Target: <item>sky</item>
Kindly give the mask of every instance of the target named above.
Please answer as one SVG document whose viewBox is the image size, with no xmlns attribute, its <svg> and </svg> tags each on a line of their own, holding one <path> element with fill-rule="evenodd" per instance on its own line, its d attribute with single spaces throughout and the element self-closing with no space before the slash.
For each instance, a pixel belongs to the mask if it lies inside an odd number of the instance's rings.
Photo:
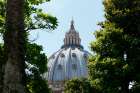
<svg viewBox="0 0 140 93">
<path fill-rule="evenodd" d="M 90 42 L 94 40 L 95 40 L 95 38 L 93 34 L 93 32 L 99 29 L 99 26 L 96 24 L 104 20 L 104 9 L 102 4 L 102 0 L 51 0 L 50 2 L 40 5 L 39 7 L 43 9 L 43 11 L 57 17 L 58 21 L 58 26 L 56 30 L 50 31 L 46 29 L 45 28 L 42 32 L 41 30 L 36 31 L 32 31 L 30 36 L 30 40 L 33 40 L 37 38 L 38 39 L 34 42 L 36 43 L 43 46 L 43 49 L 45 53 L 49 56 L 55 52 L 59 49 L 60 49 L 63 44 L 63 40 L 65 36 L 65 33 L 69 30 L 70 26 L 70 21 L 73 19 L 75 23 L 75 27 L 77 31 L 80 35 L 81 40 L 82 39 L 81 43 L 84 47 L 84 49 L 90 52 Z"/>
</svg>

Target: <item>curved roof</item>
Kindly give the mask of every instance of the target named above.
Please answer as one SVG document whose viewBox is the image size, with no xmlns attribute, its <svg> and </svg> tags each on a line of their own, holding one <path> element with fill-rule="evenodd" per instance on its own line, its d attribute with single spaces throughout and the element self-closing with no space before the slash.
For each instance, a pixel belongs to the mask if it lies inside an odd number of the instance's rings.
<svg viewBox="0 0 140 93">
<path fill-rule="evenodd" d="M 84 50 L 82 45 L 81 44 L 81 40 L 79 36 L 79 35 L 78 31 L 77 33 L 74 26 L 74 22 L 72 19 L 70 28 L 69 32 L 66 33 L 64 40 L 64 45 L 60 48 L 62 49 L 60 49 L 51 56 L 48 61 L 48 66 L 47 64 L 48 68 L 47 79 L 49 82 L 56 82 L 68 80 L 76 77 L 78 78 L 81 77 L 86 77 L 88 76 L 87 63 L 87 58 L 89 54 L 88 52 Z"/>
<path fill-rule="evenodd" d="M 63 48 L 61 49 L 57 52 L 52 55 L 49 60 L 48 65 L 48 81 L 63 81 L 71 79 L 75 77 L 87 77 L 88 73 L 87 72 L 87 62 L 88 52 L 85 51 L 76 47 L 75 48 L 69 47 L 71 48 Z"/>
</svg>

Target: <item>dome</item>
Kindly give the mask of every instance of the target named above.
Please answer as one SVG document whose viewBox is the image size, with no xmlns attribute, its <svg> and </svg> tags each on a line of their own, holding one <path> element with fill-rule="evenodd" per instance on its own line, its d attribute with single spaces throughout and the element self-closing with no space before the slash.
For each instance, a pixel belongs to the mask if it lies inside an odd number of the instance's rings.
<svg viewBox="0 0 140 93">
<path fill-rule="evenodd" d="M 61 90 L 61 91 L 63 90 L 65 81 L 69 80 L 73 78 L 87 78 L 88 74 L 87 67 L 87 58 L 89 54 L 88 52 L 84 50 L 83 46 L 81 44 L 81 40 L 79 36 L 79 35 L 78 31 L 77 33 L 74 27 L 74 23 L 72 19 L 70 29 L 66 34 L 64 40 L 64 45 L 62 45 L 61 49 L 60 49 L 56 52 L 51 55 L 48 61 L 47 68 L 48 66 L 48 71 L 46 75 L 49 85 L 53 90 L 53 91 L 58 90 L 56 91 Z"/>
<path fill-rule="evenodd" d="M 87 60 L 88 52 L 85 51 L 76 47 L 70 47 L 66 48 L 63 48 L 58 51 L 52 55 L 49 59 L 48 66 L 48 81 L 54 82 L 57 81 L 64 81 L 77 77 L 87 77 Z"/>
</svg>

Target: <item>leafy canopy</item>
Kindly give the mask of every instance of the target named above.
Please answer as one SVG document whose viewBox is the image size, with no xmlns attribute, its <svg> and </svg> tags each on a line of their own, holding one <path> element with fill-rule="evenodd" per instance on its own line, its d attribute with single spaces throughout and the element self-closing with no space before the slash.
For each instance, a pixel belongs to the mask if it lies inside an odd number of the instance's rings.
<svg viewBox="0 0 140 93">
<path fill-rule="evenodd" d="M 91 85 L 89 80 L 84 78 L 79 78 L 81 79 L 76 78 L 71 80 L 70 80 L 65 83 L 64 93 L 94 93 L 95 91 L 93 87 Z"/>
<path fill-rule="evenodd" d="M 104 3 L 105 11 L 105 16 L 106 20 L 105 21 L 100 23 L 101 29 L 95 32 L 95 34 L 96 40 L 91 43 L 91 47 L 92 51 L 94 51 L 96 55 L 91 57 L 89 64 L 89 71 L 90 77 L 92 80 L 93 85 L 102 93 L 136 93 L 138 92 L 135 92 L 139 90 L 140 78 L 139 80 L 140 74 L 139 70 L 140 62 L 139 64 L 140 58 L 140 47 L 139 49 L 140 43 L 140 1 L 138 0 L 104 0 L 103 5 Z M 133 84 L 131 88 L 130 90 L 129 87 L 131 83 Z"/>
<path fill-rule="evenodd" d="M 42 52 L 42 47 L 36 44 L 32 44 L 27 41 L 26 42 L 26 49 L 27 47 L 26 56 L 26 68 L 27 74 L 26 72 L 27 78 L 27 84 L 26 84 L 28 92 L 31 93 L 44 93 L 49 92 L 49 91 L 46 80 L 43 77 L 42 79 L 42 74 L 47 71 L 46 62 L 47 64 L 47 58 L 45 54 L 43 53 Z M 39 29 L 48 29 L 52 30 L 56 28 L 58 24 L 57 23 L 57 19 L 51 15 L 50 15 L 47 13 L 43 12 L 43 10 L 37 6 L 39 5 L 47 2 L 51 0 L 25 0 L 24 16 L 25 30 L 27 32 L 26 34 L 28 35 L 28 31 Z M 0 37 L 5 31 L 5 27 L 6 9 L 6 0 L 0 0 Z M 0 68 L 0 83 L 2 83 L 3 82 L 2 77 L 3 73 L 2 72 L 2 68 L 4 61 L 3 63 L 4 58 L 3 51 L 3 44 L 0 44 L 0 63 L 1 63 Z"/>
<path fill-rule="evenodd" d="M 46 2 L 51 1 L 49 0 L 26 0 L 25 3 L 25 11 L 24 15 L 25 19 L 24 22 L 25 20 L 25 30 L 28 31 L 38 29 L 52 29 L 52 30 L 56 28 L 58 24 L 57 25 L 57 21 L 56 17 L 54 17 L 50 15 L 47 13 L 43 12 L 43 10 L 41 8 L 37 7 L 37 6 Z M 5 16 L 6 10 L 6 0 L 0 0 L 0 33 L 2 33 L 6 30 L 4 28 L 5 26 L 5 18 L 6 14 Z"/>
<path fill-rule="evenodd" d="M 26 60 L 25 58 L 26 62 L 26 73 L 27 77 L 26 81 L 27 79 L 26 85 L 29 93 L 47 93 L 45 92 L 49 93 L 50 91 L 50 89 L 48 87 L 47 82 L 42 76 L 47 70 L 47 56 L 43 53 L 41 52 L 43 51 L 42 46 L 40 46 L 34 43 L 33 44 L 29 43 L 27 45 Z"/>
</svg>

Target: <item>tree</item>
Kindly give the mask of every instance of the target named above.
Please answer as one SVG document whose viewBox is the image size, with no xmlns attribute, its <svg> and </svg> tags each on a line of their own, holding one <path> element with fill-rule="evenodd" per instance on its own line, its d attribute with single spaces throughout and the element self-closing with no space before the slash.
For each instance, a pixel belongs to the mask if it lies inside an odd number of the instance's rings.
<svg viewBox="0 0 140 93">
<path fill-rule="evenodd" d="M 50 93 L 50 89 L 48 87 L 46 79 L 45 80 L 42 76 L 47 70 L 47 57 L 43 52 L 42 54 L 43 50 L 42 46 L 38 45 L 34 43 L 29 43 L 28 41 L 27 46 L 27 48 L 25 56 L 25 60 L 26 64 L 25 68 L 26 74 L 26 85 L 27 93 Z M 0 52 L 1 53 L 0 58 L 2 61 L 4 58 L 3 53 L 4 53 L 3 49 L 3 45 L 1 45 Z"/>
<path fill-rule="evenodd" d="M 119 29 L 115 29 L 113 25 L 112 27 L 111 24 L 105 27 L 102 31 L 98 32 L 96 32 L 96 41 L 94 42 L 92 42 L 92 48 L 95 52 L 96 50 L 96 54 L 93 58 L 92 56 L 89 63 L 89 70 L 90 77 L 93 81 L 93 84 L 95 84 L 95 87 L 100 90 L 104 92 L 102 93 L 120 93 L 119 87 L 122 86 L 123 86 L 123 77 L 124 73 L 123 73 L 125 70 L 124 66 L 126 65 L 123 59 L 123 52 L 122 55 L 120 54 L 123 50 L 121 44 L 123 44 L 122 37 L 122 31 Z M 122 42 L 119 41 L 121 40 Z"/>
<path fill-rule="evenodd" d="M 25 50 L 26 52 L 25 45 L 25 41 L 26 43 L 25 36 L 26 32 L 24 30 L 24 0 L 7 0 L 6 17 L 6 31 L 4 33 L 4 51 L 6 59 L 5 61 L 4 76 L 4 82 L 3 93 L 25 93 L 25 82 L 24 84 L 25 73 L 24 69 L 25 63 Z"/>
<path fill-rule="evenodd" d="M 130 93 L 130 92 L 134 93 L 135 92 L 130 90 L 133 88 L 135 84 L 139 83 L 139 78 L 140 74 L 139 70 L 140 63 L 139 65 L 140 57 L 140 47 L 139 49 L 140 43 L 140 24 L 140 1 L 138 0 L 104 0 L 105 12 L 106 21 L 100 23 L 101 28 L 100 30 L 95 32 L 95 34 L 96 40 L 91 43 L 91 48 L 96 54 L 95 56 L 91 57 L 89 65 L 90 73 L 90 77 L 99 90 L 104 93 Z M 129 90 L 130 83 L 133 83 L 132 88 L 130 89 Z"/>
<path fill-rule="evenodd" d="M 76 78 L 71 80 L 70 80 L 66 82 L 65 87 L 64 89 L 65 93 L 96 93 L 94 89 L 93 87 L 92 89 L 92 87 L 89 80 L 87 79 L 82 78 L 80 79 Z"/>
<path fill-rule="evenodd" d="M 57 26 L 57 21 L 56 17 L 54 17 L 48 14 L 43 12 L 41 8 L 40 10 L 39 6 L 38 8 L 37 5 L 50 1 L 48 0 L 26 0 L 24 6 L 24 22 L 25 22 L 24 26 L 24 30 L 27 31 L 25 35 L 26 41 L 28 41 L 28 39 L 27 38 L 29 33 L 28 32 L 32 30 L 39 29 L 49 29 L 51 30 L 56 28 Z M 2 35 L 6 32 L 5 29 L 5 24 L 6 20 L 5 22 L 6 16 L 6 0 L 0 0 L 0 35 L 4 36 Z M 4 52 L 0 52 L 1 53 L 0 56 L 4 59 L 0 60 L 0 91 L 2 91 L 3 81 L 2 83 L 3 79 L 3 77 L 4 71 L 3 69 L 5 66 L 6 61 L 5 63 L 6 58 L 3 53 Z M 3 43 L 1 48 L 0 46 L 1 49 L 0 50 L 4 50 L 2 49 L 3 47 Z M 25 45 L 27 46 L 26 43 Z"/>
<path fill-rule="evenodd" d="M 34 43 L 33 44 L 29 43 L 27 45 L 26 59 L 25 57 L 26 65 L 26 70 L 27 80 L 26 85 L 29 93 L 49 93 L 50 89 L 48 87 L 47 82 L 42 76 L 47 70 L 47 58 L 45 54 L 43 53 L 42 52 L 43 48 L 42 50 L 42 46 L 40 46 Z"/>
<path fill-rule="evenodd" d="M 3 46 L 4 45 L 0 44 L 0 64 L 1 62 L 0 66 L 0 70 L 1 68 L 0 73 L 0 91 L 2 91 L 2 84 L 1 84 L 3 81 L 2 77 L 3 75 L 2 68 L 2 64 L 4 57 L 3 59 L 4 55 L 3 52 L 4 54 L 3 50 Z"/>
<path fill-rule="evenodd" d="M 49 0 L 26 0 L 24 6 L 24 13 L 25 31 L 29 31 L 39 29 L 48 29 L 52 30 L 56 28 L 58 24 L 57 25 L 57 21 L 56 17 L 54 17 L 50 15 L 47 13 L 43 12 L 43 10 L 41 8 L 37 7 L 37 6 L 46 2 L 51 1 Z M 5 33 L 5 26 L 6 10 L 6 1 L 4 0 L 0 0 L 0 8 L 1 6 L 0 11 L 0 32 L 2 35 L 4 31 Z"/>
</svg>

